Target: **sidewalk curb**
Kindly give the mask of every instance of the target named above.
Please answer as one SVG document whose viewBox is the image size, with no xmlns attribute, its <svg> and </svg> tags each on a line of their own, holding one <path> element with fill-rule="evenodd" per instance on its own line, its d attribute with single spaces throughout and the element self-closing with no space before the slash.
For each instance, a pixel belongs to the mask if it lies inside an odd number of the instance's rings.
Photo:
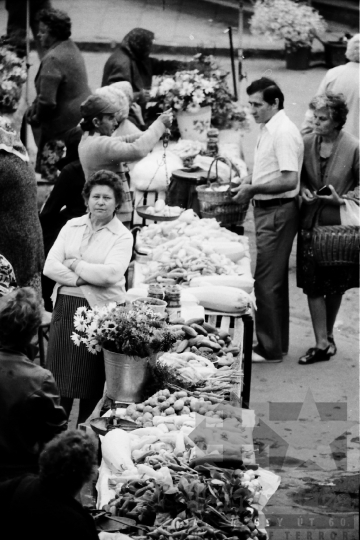
<svg viewBox="0 0 360 540">
<path fill-rule="evenodd" d="M 176 45 L 158 44 L 154 44 L 152 51 L 156 54 L 166 54 L 173 55 L 192 56 L 200 52 L 204 54 L 218 56 L 229 56 L 230 52 L 228 47 L 213 47 Z M 81 51 L 86 52 L 112 53 L 118 44 L 113 41 L 78 41 L 74 41 Z M 244 47 L 243 54 L 244 59 L 254 58 L 255 59 L 261 58 L 266 59 L 285 59 L 285 51 L 282 49 L 268 49 L 248 48 Z M 324 51 L 312 51 L 310 60 L 320 62 L 325 62 Z M 30 41 L 31 50 L 36 50 L 34 39 Z"/>
</svg>

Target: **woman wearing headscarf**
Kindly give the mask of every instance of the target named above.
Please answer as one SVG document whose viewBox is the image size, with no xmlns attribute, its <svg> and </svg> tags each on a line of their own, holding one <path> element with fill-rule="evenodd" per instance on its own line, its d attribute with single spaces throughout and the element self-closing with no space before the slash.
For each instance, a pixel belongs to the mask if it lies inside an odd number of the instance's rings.
<svg viewBox="0 0 360 540">
<path fill-rule="evenodd" d="M 70 39 L 71 33 L 71 21 L 67 14 L 59 10 L 49 9 L 40 11 L 38 18 L 39 22 L 39 31 L 38 35 L 40 43 L 47 51 L 41 63 L 35 79 L 36 97 L 27 114 L 27 121 L 35 128 L 40 128 L 40 133 L 34 133 L 38 148 L 36 169 L 46 180 L 54 182 L 58 175 L 56 163 L 61 158 L 65 148 L 64 139 L 66 132 L 76 126 L 81 119 L 80 106 L 90 93 L 84 60 L 76 44 Z"/>
<path fill-rule="evenodd" d="M 102 82 L 102 86 L 106 86 L 119 81 L 127 81 L 131 83 L 134 94 L 134 100 L 142 106 L 144 114 L 144 107 L 149 98 L 149 91 L 151 87 L 152 79 L 153 75 L 160 75 L 166 72 L 170 73 L 175 72 L 180 69 L 183 63 L 175 60 L 161 60 L 150 56 L 154 38 L 154 33 L 148 30 L 140 28 L 134 28 L 124 37 L 120 45 L 109 58 L 106 63 L 104 69 Z"/>
<path fill-rule="evenodd" d="M 17 283 L 19 287 L 32 286 L 41 295 L 41 273 L 44 261 L 44 253 L 42 233 L 38 216 L 37 201 L 37 191 L 36 178 L 27 153 L 7 119 L 0 117 L 0 229 L 0 252 L 10 263 L 14 270 Z"/>
<path fill-rule="evenodd" d="M 118 123 L 116 116 L 119 110 L 118 104 L 113 100 L 95 94 L 91 96 L 82 104 L 81 109 L 83 119 L 80 125 L 84 132 L 79 148 L 79 155 L 86 179 L 99 170 L 107 170 L 117 173 L 122 180 L 125 194 L 125 199 L 117 213 L 118 218 L 129 227 L 132 216 L 133 207 L 128 183 L 123 164 L 139 160 L 147 155 L 154 147 L 166 130 L 171 127 L 172 119 L 172 114 L 171 110 L 163 112 L 144 133 L 128 135 L 124 137 L 114 137 L 113 135 Z"/>
</svg>

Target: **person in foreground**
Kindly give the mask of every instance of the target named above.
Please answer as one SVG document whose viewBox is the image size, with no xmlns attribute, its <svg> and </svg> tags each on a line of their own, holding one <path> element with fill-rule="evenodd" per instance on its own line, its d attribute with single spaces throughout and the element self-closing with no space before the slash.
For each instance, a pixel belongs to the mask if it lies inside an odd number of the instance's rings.
<svg viewBox="0 0 360 540">
<path fill-rule="evenodd" d="M 12 478 L 26 472 L 36 472 L 39 454 L 45 443 L 67 428 L 66 414 L 60 404 L 60 397 L 52 374 L 48 371 L 30 361 L 28 357 L 28 348 L 40 325 L 42 310 L 36 293 L 30 286 L 12 291 L 0 298 L 0 479 Z"/>
<path fill-rule="evenodd" d="M 314 132 L 304 136 L 305 151 L 303 168 L 301 178 L 301 232 L 298 239 L 297 282 L 307 296 L 316 342 L 315 347 L 311 347 L 300 359 L 299 363 L 305 365 L 328 360 L 337 352 L 333 331 L 336 318 L 345 291 L 359 285 L 359 265 L 337 266 L 320 266 L 316 264 L 311 244 L 312 230 L 315 225 L 341 225 L 340 210 L 346 198 L 359 202 L 359 140 L 342 129 L 346 121 L 348 111 L 343 94 L 329 93 L 314 97 L 309 106 L 314 112 Z M 322 186 L 328 186 L 331 191 L 331 195 L 321 196 L 316 193 Z"/>
<path fill-rule="evenodd" d="M 76 499 L 83 486 L 93 477 L 96 464 L 96 450 L 91 437 L 77 430 L 69 430 L 49 442 L 42 451 L 39 458 L 39 475 L 27 475 L 0 484 L 0 503 L 4 518 L 2 522 L 2 534 L 4 539 L 22 540 L 26 538 L 40 540 L 98 540 L 95 524 L 94 520 Z"/>
<path fill-rule="evenodd" d="M 132 254 L 133 236 L 114 214 L 123 202 L 124 194 L 121 179 L 111 171 L 100 170 L 87 180 L 83 190 L 83 194 L 89 213 L 81 217 L 70 220 L 62 229 L 48 255 L 44 269 L 44 274 L 56 282 L 53 295 L 54 309 L 50 331 L 47 360 L 47 365 L 54 375 L 60 391 L 62 404 L 69 416 L 74 398 L 80 398 L 78 423 L 84 422 L 89 416 L 102 395 L 105 379 L 103 357 L 101 351 L 94 355 L 82 344 L 78 348 L 72 341 L 71 334 L 75 331 L 74 316 L 78 307 L 101 307 L 111 302 L 123 302 L 125 291 L 125 276 Z"/>
<path fill-rule="evenodd" d="M 289 307 L 288 264 L 293 243 L 298 227 L 298 205 L 297 196 L 299 192 L 300 174 L 303 157 L 303 142 L 299 131 L 286 115 L 284 110 L 284 96 L 280 88 L 273 80 L 264 77 L 253 82 L 247 89 L 251 111 L 256 123 L 261 125 L 260 133 L 255 151 L 253 174 L 245 178 L 241 185 L 233 190 L 235 201 L 246 204 L 253 198 L 257 254 L 255 276 L 255 292 L 257 304 L 256 319 L 256 332 L 258 343 L 253 350 L 253 361 L 264 362 L 282 362 L 282 356 L 287 354 L 289 345 Z"/>
</svg>

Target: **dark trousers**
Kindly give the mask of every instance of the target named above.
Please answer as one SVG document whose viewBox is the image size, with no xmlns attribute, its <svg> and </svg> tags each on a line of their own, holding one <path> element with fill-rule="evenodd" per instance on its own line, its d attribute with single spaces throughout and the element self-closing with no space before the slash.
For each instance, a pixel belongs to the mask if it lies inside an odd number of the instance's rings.
<svg viewBox="0 0 360 540">
<path fill-rule="evenodd" d="M 257 309 L 255 317 L 256 325 L 256 333 L 260 351 L 266 358 L 273 359 L 281 358 L 283 353 L 287 353 L 289 346 L 289 296 L 288 273 L 289 259 L 294 239 L 298 229 L 299 215 L 297 200 L 282 205 L 264 208 L 254 208 L 257 254 L 255 276 L 255 290 Z"/>
</svg>

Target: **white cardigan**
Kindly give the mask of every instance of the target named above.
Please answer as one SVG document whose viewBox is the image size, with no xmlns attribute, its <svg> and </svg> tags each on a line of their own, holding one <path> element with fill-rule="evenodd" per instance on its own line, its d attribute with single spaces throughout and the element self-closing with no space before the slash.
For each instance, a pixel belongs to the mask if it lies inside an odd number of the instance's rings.
<svg viewBox="0 0 360 540">
<path fill-rule="evenodd" d="M 125 281 L 124 274 L 128 267 L 132 253 L 133 237 L 129 230 L 115 217 L 104 227 L 95 233 L 94 239 L 81 255 L 80 250 L 82 239 L 87 227 L 90 223 L 89 214 L 73 219 L 67 222 L 60 232 L 46 260 L 43 274 L 57 282 L 52 298 L 55 306 L 58 290 L 62 285 L 75 287 L 79 276 L 92 285 L 80 285 L 81 291 L 92 308 L 96 305 L 100 307 L 112 301 L 122 301 L 125 293 Z M 73 271 L 63 264 L 66 260 L 76 258 L 81 260 Z"/>
</svg>

